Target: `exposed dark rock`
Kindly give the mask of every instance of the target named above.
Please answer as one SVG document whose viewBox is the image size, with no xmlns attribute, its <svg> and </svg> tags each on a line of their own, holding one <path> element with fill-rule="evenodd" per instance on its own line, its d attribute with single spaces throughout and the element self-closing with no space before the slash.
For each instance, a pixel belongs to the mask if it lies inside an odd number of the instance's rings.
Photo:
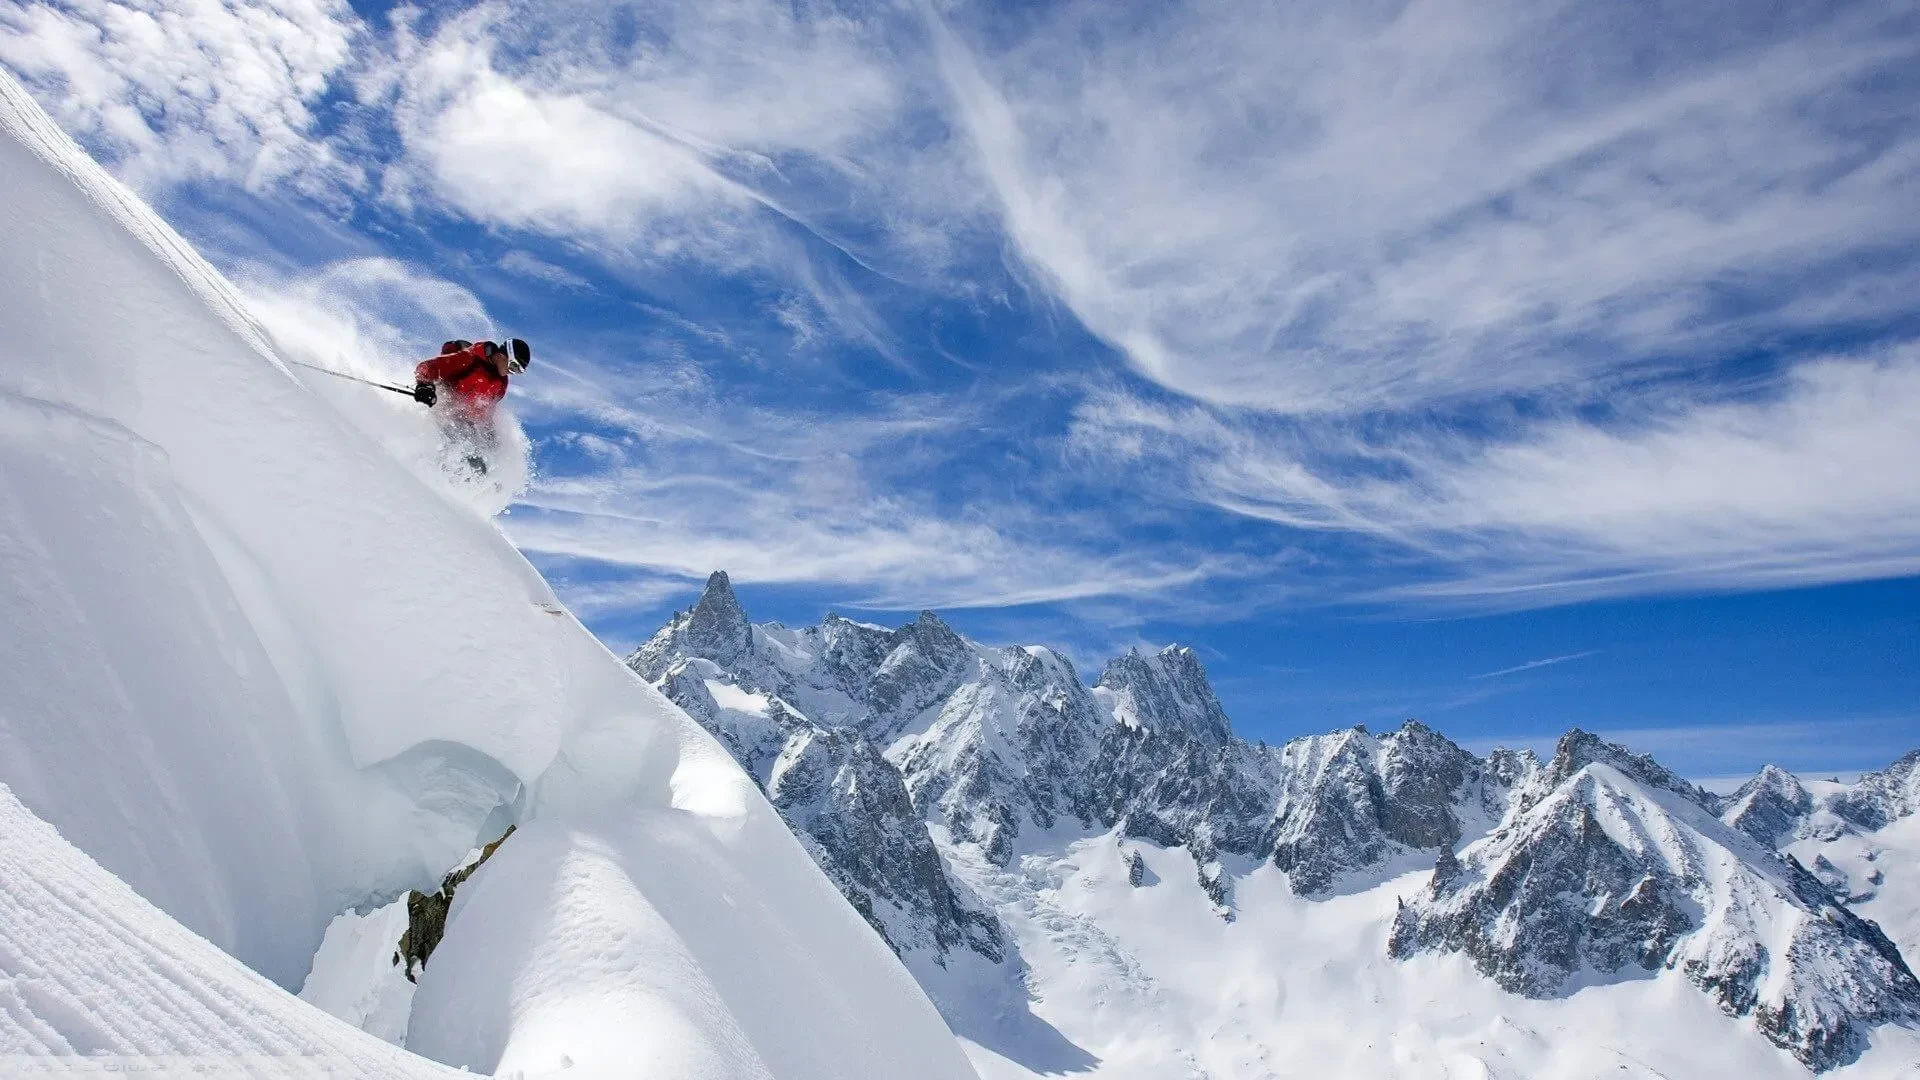
<svg viewBox="0 0 1920 1080">
<path fill-rule="evenodd" d="M 978 662 L 969 644 L 930 611 L 923 611 L 916 620 L 894 633 L 892 647 L 868 683 L 865 697 L 872 714 L 865 726 L 878 738 L 888 738 L 925 710 L 941 701 Z"/>
<path fill-rule="evenodd" d="M 897 770 L 855 732 L 812 728 L 796 732 L 773 765 L 766 786 L 770 800 L 814 852 L 815 859 L 895 951 L 918 945 L 931 947 L 939 956 L 961 945 L 998 962 L 1005 954 L 999 921 L 974 903 L 965 902 L 949 877 Z"/>
<path fill-rule="evenodd" d="M 1296 893 L 1322 895 L 1342 879 L 1369 874 L 1415 852 L 1434 852 L 1463 835 L 1469 823 L 1479 827 L 1498 817 L 1508 798 L 1507 788 L 1477 758 L 1420 723 L 1410 720 L 1394 733 L 1381 739 L 1361 728 L 1292 742 L 1282 752 L 1283 781 L 1275 821 L 1274 864 L 1288 873 Z"/>
<path fill-rule="evenodd" d="M 1113 713 L 1121 723 L 1163 733 L 1179 732 L 1215 745 L 1233 738 L 1230 724 L 1212 689 L 1203 666 L 1192 649 L 1182 646 L 1169 646 L 1152 656 L 1133 650 L 1107 664 L 1096 685 L 1114 695 Z"/>
<path fill-rule="evenodd" d="M 1681 777 L 1647 755 L 1639 754 L 1576 727 L 1563 735 L 1557 745 L 1554 757 L 1519 800 L 1523 810 L 1549 795 L 1587 766 L 1597 763 L 1606 765 L 1643 784 L 1679 795 L 1715 813 L 1720 810 L 1721 800 Z"/>
<path fill-rule="evenodd" d="M 816 726 L 780 698 L 760 695 L 754 712 L 724 708 L 715 700 L 713 687 L 729 688 L 728 675 L 709 660 L 694 658 L 675 662 L 655 685 L 716 736 L 753 777 L 831 880 L 894 951 L 925 948 L 939 964 L 953 947 L 966 947 L 996 962 L 1005 956 L 1003 933 L 997 919 L 953 884 L 897 769 L 855 731 Z"/>
<path fill-rule="evenodd" d="M 1216 913 L 1225 921 L 1232 922 L 1235 918 L 1233 907 L 1233 880 L 1218 860 L 1209 860 L 1198 865 L 1197 872 L 1197 882 L 1213 904 Z"/>
<path fill-rule="evenodd" d="M 443 938 L 453 896 L 458 887 L 491 858 L 500 846 L 516 829 L 510 824 L 501 836 L 484 847 L 475 861 L 446 875 L 437 891 L 428 895 L 415 890 L 409 892 L 407 898 L 409 921 L 392 957 L 392 963 L 397 966 L 404 962 L 406 979 L 417 983 L 416 968 L 424 969 L 430 956 Z"/>
<path fill-rule="evenodd" d="M 724 571 L 715 571 L 709 578 L 699 600 L 689 612 L 676 614 L 671 622 L 626 661 L 648 680 L 659 679 L 676 660 L 685 657 L 702 657 L 725 667 L 736 665 L 751 653 L 753 631 Z"/>
</svg>

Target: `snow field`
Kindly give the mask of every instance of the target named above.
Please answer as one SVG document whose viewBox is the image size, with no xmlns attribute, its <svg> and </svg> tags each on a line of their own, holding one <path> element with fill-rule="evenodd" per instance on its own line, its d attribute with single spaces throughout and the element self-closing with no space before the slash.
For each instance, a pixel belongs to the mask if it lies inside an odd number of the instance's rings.
<svg viewBox="0 0 1920 1080">
<path fill-rule="evenodd" d="M 1071 843 L 1063 852 L 1027 854 L 1014 872 L 1000 871 L 955 852 L 955 869 L 994 903 L 1030 966 L 1035 1014 L 1098 1058 L 1089 1080 L 1269 1080 L 1342 1076 L 1430 1079 L 1587 1080 L 1596 1077 L 1731 1077 L 1806 1080 L 1808 1070 L 1731 1019 L 1675 972 L 1579 989 L 1564 999 L 1533 1000 L 1507 994 L 1458 955 L 1391 960 L 1384 949 L 1398 896 L 1411 896 L 1426 883 L 1426 872 L 1405 875 L 1367 891 L 1321 900 L 1298 898 L 1273 866 L 1236 867 L 1235 922 L 1222 922 L 1195 881 L 1196 868 L 1185 849 L 1166 849 L 1108 835 Z M 1886 1027 L 1860 1062 L 1824 1075 L 1841 1079 L 1906 1076 L 1920 1056 L 1920 1033 Z M 968 1049 L 983 1079 L 1014 1080 L 1053 1073 L 1026 1069 L 1000 1053 L 972 1044 Z M 1155 883 L 1137 889 L 1127 883 L 1126 851 L 1140 852 Z"/>
</svg>

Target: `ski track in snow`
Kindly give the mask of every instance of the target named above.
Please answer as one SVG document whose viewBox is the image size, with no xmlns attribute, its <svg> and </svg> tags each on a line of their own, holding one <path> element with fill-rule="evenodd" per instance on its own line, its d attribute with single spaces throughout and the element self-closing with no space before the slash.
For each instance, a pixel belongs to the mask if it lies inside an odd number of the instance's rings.
<svg viewBox="0 0 1920 1080">
<path fill-rule="evenodd" d="M 49 1055 L 90 1055 L 114 1058 L 148 1057 L 175 1064 L 183 1073 L 241 1063 L 249 1075 L 431 1077 L 458 1076 L 456 1071 L 400 1050 L 294 998 L 156 909 L 28 811 L 4 785 L 0 785 L 0 1001 L 0 1076 L 26 1072 L 27 1058 Z"/>
<path fill-rule="evenodd" d="M 52 124 L 10 76 L 0 76 L 0 333 L 11 353 L 0 374 L 0 661 L 0 858 L 0 1054 L 75 1055 L 333 1056 L 350 1076 L 444 1075 L 447 1070 L 340 1022 L 289 992 L 301 987 L 400 1036 L 385 992 L 339 969 L 308 970 L 332 918 L 424 888 L 512 821 L 523 827 L 458 893 L 448 935 L 421 978 L 407 1045 L 472 1069 L 628 1077 L 640 1061 L 658 1078 L 776 1077 L 780 1080 L 959 1080 L 971 1074 L 960 1048 L 911 978 L 821 874 L 748 779 L 709 736 L 558 609 L 550 589 L 482 513 L 491 495 L 452 489 L 411 451 L 428 429 L 390 394 L 294 377 L 234 289 Z"/>
</svg>

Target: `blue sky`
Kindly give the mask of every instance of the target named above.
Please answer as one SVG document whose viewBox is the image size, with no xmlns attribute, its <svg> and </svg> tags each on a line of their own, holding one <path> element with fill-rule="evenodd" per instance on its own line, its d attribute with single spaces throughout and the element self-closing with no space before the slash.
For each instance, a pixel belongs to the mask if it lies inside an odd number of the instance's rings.
<svg viewBox="0 0 1920 1080">
<path fill-rule="evenodd" d="M 829 608 L 885 621 L 930 606 L 984 641 L 1056 644 L 1092 674 L 1115 650 L 1178 640 L 1200 647 L 1242 732 L 1265 738 L 1418 715 L 1465 742 L 1544 742 L 1573 723 L 1620 735 L 1698 776 L 1745 772 L 1768 760 L 1815 772 L 1875 767 L 1920 737 L 1920 17 L 1911 4 L 1444 0 L 1327 6 L 1260 3 L 497 3 L 395 7 L 327 1 L 20 0 L 0 9 L 0 60 L 73 133 L 249 291 L 276 332 L 333 342 L 396 372 L 445 337 L 520 334 L 539 350 L 512 401 L 534 444 L 538 478 L 502 524 L 597 631 L 624 648 L 690 601 L 710 568 L 729 569 L 756 617 L 811 623 Z"/>
</svg>

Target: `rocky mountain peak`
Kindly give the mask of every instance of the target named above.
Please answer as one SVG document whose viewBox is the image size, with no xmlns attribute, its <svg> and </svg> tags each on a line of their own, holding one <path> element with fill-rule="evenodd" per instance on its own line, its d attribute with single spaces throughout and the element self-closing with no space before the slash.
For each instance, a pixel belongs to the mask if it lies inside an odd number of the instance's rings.
<svg viewBox="0 0 1920 1080">
<path fill-rule="evenodd" d="M 1589 765 L 1599 763 L 1615 769 L 1641 783 L 1677 794 L 1700 806 L 1717 811 L 1719 800 L 1646 755 L 1637 753 L 1578 728 L 1573 728 L 1560 738 L 1553 758 L 1520 800 L 1522 809 L 1529 808 Z"/>
<path fill-rule="evenodd" d="M 723 570 L 711 574 L 699 599 L 689 615 L 686 625 L 686 642 L 691 653 L 724 665 L 737 660 L 751 649 L 752 628 L 736 596 L 728 576 Z"/>
<path fill-rule="evenodd" d="M 1531 996 L 1559 996 L 1573 979 L 1671 968 L 1680 972 L 1733 1016 L 1753 1015 L 1760 1032 L 1817 1071 L 1857 1058 L 1873 1025 L 1920 1018 L 1920 987 L 1879 929 L 1842 908 L 1805 871 L 1722 826 L 1670 773 L 1585 733 L 1572 733 L 1546 774 L 1564 777 L 1434 876 L 1423 893 L 1404 903 L 1395 920 L 1388 953 L 1399 958 L 1423 951 L 1461 952 L 1507 990 Z"/>
<path fill-rule="evenodd" d="M 922 610 L 915 619 L 896 632 L 896 638 L 904 643 L 910 642 L 927 656 L 946 656 L 967 651 L 967 642 L 932 610 Z"/>
<path fill-rule="evenodd" d="M 893 632 L 889 640 L 891 647 L 866 687 L 866 697 L 872 713 L 869 722 L 876 737 L 884 739 L 897 732 L 916 715 L 936 703 L 958 685 L 962 676 L 975 665 L 973 647 L 933 612 L 924 610 L 914 621 Z"/>
<path fill-rule="evenodd" d="M 724 571 L 715 571 L 709 577 L 699 599 L 690 611 L 675 614 L 672 620 L 625 659 L 628 666 L 650 681 L 662 678 L 677 661 L 691 656 L 706 659 L 732 670 L 751 661 L 753 629 L 734 592 L 730 579 Z"/>
<path fill-rule="evenodd" d="M 1010 646 L 1000 651 L 1001 669 L 1014 686 L 1028 691 L 1068 693 L 1085 692 L 1076 669 L 1067 657 L 1044 647 Z"/>
<path fill-rule="evenodd" d="M 1362 727 L 1293 741 L 1281 750 L 1282 787 L 1275 818 L 1274 864 L 1287 871 L 1296 893 L 1322 895 L 1347 882 L 1372 883 L 1382 872 L 1416 859 L 1422 862 L 1457 843 L 1469 824 L 1493 819 L 1505 799 L 1506 786 L 1489 782 L 1483 764 L 1474 756 L 1418 721 L 1409 721 L 1392 734 L 1377 737 Z"/>
<path fill-rule="evenodd" d="M 1425 850 L 1456 844 L 1463 830 L 1455 807 L 1469 787 L 1480 780 L 1481 763 L 1470 753 L 1417 720 L 1408 719 L 1398 731 L 1381 739 L 1377 770 L 1384 797 L 1382 824 L 1387 835 L 1409 847 Z"/>
<path fill-rule="evenodd" d="M 1544 767 L 1532 749 L 1514 749 L 1501 747 L 1490 751 L 1485 761 L 1485 767 L 1490 779 L 1511 790 L 1521 790 L 1538 776 Z"/>
<path fill-rule="evenodd" d="M 1149 656 L 1136 648 L 1106 664 L 1097 685 L 1112 694 L 1115 718 L 1122 723 L 1157 732 L 1175 732 L 1217 743 L 1233 738 L 1231 726 L 1196 653 L 1188 646 L 1170 645 Z"/>
<path fill-rule="evenodd" d="M 1107 664 L 1091 689 L 1062 655 L 1036 646 L 983 650 L 929 611 L 893 630 L 832 615 L 815 628 L 749 627 L 725 575 L 715 574 L 696 606 L 661 630 L 630 662 L 711 731 L 749 769 L 846 897 L 919 973 L 944 967 L 956 949 L 996 961 L 1018 946 L 943 864 L 986 867 L 995 889 L 1027 849 L 1083 828 L 1190 852 L 1200 887 L 1223 919 L 1235 917 L 1235 877 L 1259 859 L 1285 870 L 1294 893 L 1311 898 L 1372 887 L 1413 869 L 1434 868 L 1423 893 L 1407 898 L 1387 944 L 1391 955 L 1460 951 L 1509 991 L 1551 997 L 1588 982 L 1670 968 L 1816 1070 L 1852 1060 L 1876 1024 L 1920 1022 L 1920 990 L 1892 941 L 1807 871 L 1774 852 L 1811 810 L 1836 829 L 1873 828 L 1920 809 L 1920 752 L 1848 788 L 1814 796 L 1788 772 L 1767 768 L 1725 804 L 1653 760 L 1580 729 L 1567 733 L 1544 765 L 1531 751 L 1494 750 L 1483 761 L 1417 719 L 1376 735 L 1362 725 L 1269 748 L 1235 738 L 1196 652 L 1183 646 L 1131 651 Z"/>
<path fill-rule="evenodd" d="M 1833 801 L 1832 808 L 1837 815 L 1862 829 L 1871 830 L 1882 828 L 1894 821 L 1920 812 L 1920 749 L 1904 755 L 1886 769 L 1864 775 L 1857 784 Z"/>
<path fill-rule="evenodd" d="M 1730 796 L 1722 816 L 1725 823 L 1746 833 L 1771 848 L 1796 830 L 1813 810 L 1815 800 L 1794 775 L 1770 764 Z"/>
</svg>

